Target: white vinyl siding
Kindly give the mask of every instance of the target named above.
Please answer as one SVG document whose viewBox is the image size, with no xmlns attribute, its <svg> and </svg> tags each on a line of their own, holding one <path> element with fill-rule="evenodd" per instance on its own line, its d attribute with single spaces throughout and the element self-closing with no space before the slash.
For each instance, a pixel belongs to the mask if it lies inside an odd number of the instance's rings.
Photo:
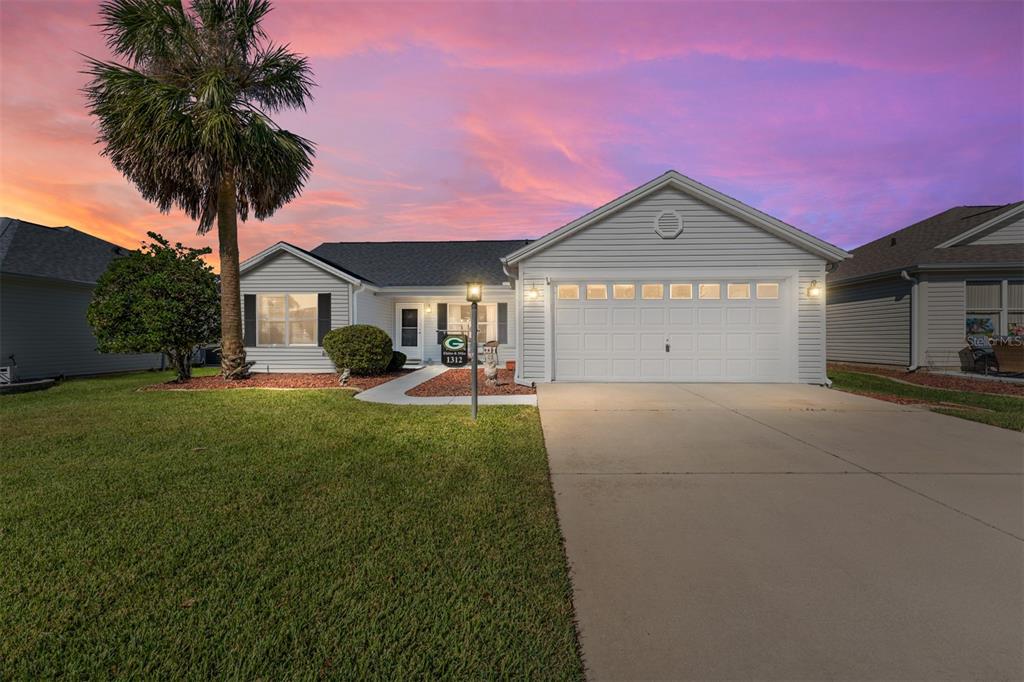
<svg viewBox="0 0 1024 682">
<path fill-rule="evenodd" d="M 535 286 L 546 293 L 534 301 L 523 301 L 523 338 L 521 379 L 525 381 L 543 381 L 551 376 L 548 365 L 551 294 L 545 278 L 555 272 L 562 273 L 561 282 L 576 272 L 579 282 L 616 280 L 615 271 L 677 271 L 684 280 L 686 273 L 706 270 L 748 272 L 763 269 L 794 271 L 798 280 L 797 343 L 799 381 L 809 383 L 825 382 L 825 296 L 811 300 L 806 293 L 811 280 L 825 282 L 825 263 L 824 259 L 721 210 L 703 203 L 674 188 L 666 188 L 637 201 L 520 262 L 520 280 L 524 289 Z M 675 239 L 662 239 L 655 231 L 655 219 L 664 211 L 678 211 L 683 219 L 683 232 Z M 671 284 L 671 279 L 658 277 L 663 281 Z"/>
<path fill-rule="evenodd" d="M 271 293 L 331 293 L 331 327 L 336 328 L 350 324 L 350 305 L 352 294 L 352 287 L 350 283 L 326 271 L 287 252 L 283 252 L 241 275 L 241 295 Z M 288 372 L 335 372 L 335 367 L 321 347 L 316 346 L 294 347 L 246 347 L 247 359 L 257 362 L 253 371 Z"/>
<path fill-rule="evenodd" d="M 911 322 L 911 284 L 904 280 L 892 279 L 843 287 L 828 288 L 827 321 L 827 358 L 831 361 L 910 366 Z"/>
<path fill-rule="evenodd" d="M 97 343 L 86 318 L 86 312 L 93 293 L 93 286 L 38 279 L 4 276 L 0 282 L 0 365 L 7 366 L 13 354 L 16 362 L 15 375 L 18 380 L 109 373 L 161 368 L 161 354 L 103 354 L 96 350 Z"/>
<path fill-rule="evenodd" d="M 1024 215 L 1004 226 L 988 231 L 984 234 L 968 243 L 973 245 L 992 244 L 1003 244 L 1007 245 L 1016 244 L 1024 244 Z"/>
</svg>

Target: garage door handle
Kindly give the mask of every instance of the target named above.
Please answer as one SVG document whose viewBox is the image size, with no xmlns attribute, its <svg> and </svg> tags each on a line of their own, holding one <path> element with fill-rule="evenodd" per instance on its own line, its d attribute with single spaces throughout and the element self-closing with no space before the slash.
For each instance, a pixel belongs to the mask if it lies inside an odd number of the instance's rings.
<svg viewBox="0 0 1024 682">
<path fill-rule="evenodd" d="M 665 347 L 665 351 L 666 353 L 670 352 L 670 344 L 668 340 L 666 340 Z"/>
</svg>

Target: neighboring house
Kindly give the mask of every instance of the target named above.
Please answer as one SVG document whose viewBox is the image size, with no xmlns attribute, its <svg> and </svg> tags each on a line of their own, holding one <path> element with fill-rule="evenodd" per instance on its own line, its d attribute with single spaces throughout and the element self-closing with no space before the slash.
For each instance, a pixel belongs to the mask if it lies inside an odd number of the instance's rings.
<svg viewBox="0 0 1024 682">
<path fill-rule="evenodd" d="M 741 381 L 825 383 L 825 299 L 816 289 L 824 287 L 826 268 L 850 256 L 846 252 L 672 170 L 535 241 L 328 243 L 309 251 L 281 242 L 242 263 L 241 279 L 247 352 L 260 371 L 332 371 L 331 364 L 318 344 L 328 329 L 357 322 L 383 327 L 412 361 L 439 361 L 438 339 L 444 330 L 468 330 L 465 282 L 478 279 L 485 283 L 480 334 L 483 339 L 500 341 L 502 360 L 515 360 L 517 382 L 578 381 Z"/>
<path fill-rule="evenodd" d="M 1012 327 L 1024 324 L 1024 201 L 1003 206 L 964 206 L 952 208 L 853 250 L 854 258 L 841 264 L 828 278 L 828 360 L 942 369 L 959 367 L 958 353 L 964 346 L 967 333 L 1005 335 Z"/>
<path fill-rule="evenodd" d="M 69 227 L 47 227 L 11 218 L 0 218 L 0 366 L 15 365 L 16 380 L 109 373 L 161 367 L 161 356 L 157 354 L 101 354 L 96 349 L 97 342 L 86 319 L 86 313 L 96 281 L 106 269 L 111 260 L 127 252 L 120 247 Z"/>
</svg>

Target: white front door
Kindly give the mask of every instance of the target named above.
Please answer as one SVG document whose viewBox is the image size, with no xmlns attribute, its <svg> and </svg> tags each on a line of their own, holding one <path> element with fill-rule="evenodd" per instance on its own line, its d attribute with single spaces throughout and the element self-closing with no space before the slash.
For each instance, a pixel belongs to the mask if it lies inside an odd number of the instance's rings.
<svg viewBox="0 0 1024 682">
<path fill-rule="evenodd" d="M 396 324 L 395 337 L 395 349 L 407 355 L 410 360 L 423 360 L 423 317 L 421 304 L 396 304 L 395 320 Z"/>
</svg>

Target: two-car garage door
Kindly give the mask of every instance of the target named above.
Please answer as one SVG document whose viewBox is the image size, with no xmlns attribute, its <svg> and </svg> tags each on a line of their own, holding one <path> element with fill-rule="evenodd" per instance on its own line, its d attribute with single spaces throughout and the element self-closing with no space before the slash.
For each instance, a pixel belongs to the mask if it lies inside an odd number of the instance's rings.
<svg viewBox="0 0 1024 682">
<path fill-rule="evenodd" d="M 552 287 L 554 296 L 554 380 L 567 381 L 709 381 L 785 382 L 794 380 L 793 320 L 786 313 L 789 300 L 784 279 L 731 279 L 561 282 Z"/>
</svg>

